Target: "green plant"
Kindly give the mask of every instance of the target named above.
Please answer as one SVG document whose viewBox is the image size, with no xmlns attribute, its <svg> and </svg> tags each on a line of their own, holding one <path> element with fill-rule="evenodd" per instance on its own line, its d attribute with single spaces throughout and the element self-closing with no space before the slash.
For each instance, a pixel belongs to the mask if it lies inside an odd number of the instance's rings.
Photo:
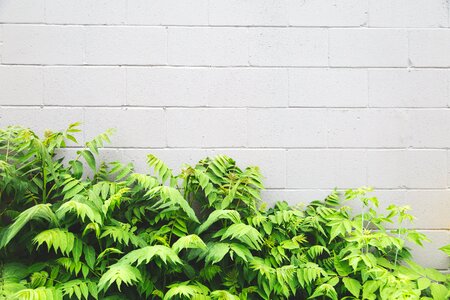
<svg viewBox="0 0 450 300">
<path fill-rule="evenodd" d="M 401 224 L 412 219 L 407 207 L 390 206 L 385 214 L 377 213 L 378 201 L 367 187 L 343 192 L 334 191 L 322 201 L 313 201 L 303 209 L 279 202 L 269 209 L 261 201 L 260 192 L 263 188 L 261 175 L 257 167 L 239 168 L 234 160 L 225 156 L 204 159 L 194 166 L 187 166 L 177 175 L 154 155 L 148 155 L 149 174 L 134 173 L 132 164 L 98 162 L 98 149 L 109 141 L 110 131 L 85 144 L 71 159 L 63 157 L 67 142 L 77 143 L 78 124 L 73 124 L 64 132 L 49 132 L 41 139 L 28 129 L 13 126 L 0 130 L 0 258 L 0 299 L 278 299 L 447 299 L 449 295 L 449 278 L 435 270 L 421 267 L 412 261 L 405 240 L 420 244 L 427 238 Z M 345 201 L 360 201 L 363 213 L 352 214 Z M 388 230 L 385 225 L 397 221 L 398 225 L 396 230 Z"/>
</svg>

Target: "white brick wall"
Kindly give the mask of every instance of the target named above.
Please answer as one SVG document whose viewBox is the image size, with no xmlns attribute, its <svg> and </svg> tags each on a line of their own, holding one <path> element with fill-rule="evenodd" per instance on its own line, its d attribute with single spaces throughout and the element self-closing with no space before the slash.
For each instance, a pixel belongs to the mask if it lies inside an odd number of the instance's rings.
<svg viewBox="0 0 450 300">
<path fill-rule="evenodd" d="M 375 186 L 383 208 L 389 203 L 410 204 L 418 218 L 413 226 L 429 234 L 434 242 L 416 253 L 423 263 L 443 269 L 448 269 L 448 260 L 435 249 L 449 242 L 450 188 L 450 32 L 449 0 L 97 0 L 0 0 L 0 126 L 19 124 L 32 127 L 41 135 L 46 128 L 63 129 L 69 122 L 80 121 L 84 122 L 84 132 L 79 139 L 82 143 L 106 128 L 118 128 L 112 144 L 102 152 L 102 157 L 136 162 L 139 172 L 146 172 L 145 154 L 153 152 L 177 170 L 183 162 L 194 163 L 204 156 L 222 153 L 232 156 L 243 164 L 257 164 L 262 168 L 267 188 L 263 197 L 269 202 L 286 198 L 290 203 L 307 202 L 322 197 L 335 187 Z"/>
</svg>

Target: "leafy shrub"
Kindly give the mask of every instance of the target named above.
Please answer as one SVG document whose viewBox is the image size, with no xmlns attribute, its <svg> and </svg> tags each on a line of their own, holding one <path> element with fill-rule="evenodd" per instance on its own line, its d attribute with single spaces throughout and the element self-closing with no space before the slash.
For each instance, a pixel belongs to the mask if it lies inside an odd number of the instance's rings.
<svg viewBox="0 0 450 300">
<path fill-rule="evenodd" d="M 449 278 L 435 270 L 421 267 L 412 261 L 405 240 L 420 244 L 427 238 L 414 230 L 406 229 L 403 223 L 412 219 L 407 207 L 389 206 L 385 215 L 377 212 L 378 200 L 370 195 L 370 189 L 364 188 L 346 191 L 342 194 L 335 191 L 321 201 L 314 201 L 305 207 L 291 207 L 285 202 L 279 202 L 269 209 L 261 202 L 261 175 L 257 167 L 238 168 L 234 160 L 225 156 L 204 159 L 194 166 L 185 166 L 177 176 L 157 157 L 149 154 L 148 163 L 153 175 L 134 173 L 132 164 L 98 163 L 98 149 L 108 142 L 111 132 L 106 132 L 87 143 L 69 159 L 59 154 L 69 140 L 77 145 L 78 124 L 72 124 L 65 132 L 47 132 L 42 140 L 31 131 L 20 127 L 9 127 L 0 131 L 0 197 L 1 297 L 8 299 L 160 299 L 304 299 L 308 298 L 331 299 L 448 299 Z M 347 201 L 360 201 L 362 213 L 352 214 L 350 208 L 342 205 Z M 385 224 L 397 222 L 396 230 L 388 230 Z"/>
</svg>

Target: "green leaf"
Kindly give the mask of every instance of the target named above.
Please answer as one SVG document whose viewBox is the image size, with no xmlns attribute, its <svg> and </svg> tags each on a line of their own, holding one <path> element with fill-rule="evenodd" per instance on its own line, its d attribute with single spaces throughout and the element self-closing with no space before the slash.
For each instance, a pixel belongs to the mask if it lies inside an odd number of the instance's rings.
<svg viewBox="0 0 450 300">
<path fill-rule="evenodd" d="M 91 246 L 86 246 L 84 249 L 84 254 L 85 260 L 88 266 L 92 269 L 94 268 L 96 260 L 96 256 L 94 248 Z"/>
<path fill-rule="evenodd" d="M 6 246 L 17 234 L 26 224 L 32 220 L 44 220 L 49 221 L 50 225 L 54 225 L 59 224 L 55 214 L 51 209 L 51 204 L 39 204 L 25 210 L 15 219 L 14 223 L 9 226 L 3 231 L 1 232 L 0 249 Z"/>
<path fill-rule="evenodd" d="M 221 241 L 228 238 L 233 239 L 237 239 L 241 241 L 246 244 L 253 249 L 259 250 L 263 242 L 262 235 L 253 227 L 249 225 L 241 223 L 233 224 L 229 227 L 227 229 L 222 236 Z"/>
<path fill-rule="evenodd" d="M 432 296 L 434 300 L 447 300 L 448 298 L 449 291 L 444 285 L 436 283 L 431 283 L 430 287 L 431 293 Z"/>
<path fill-rule="evenodd" d="M 369 280 L 365 282 L 363 286 L 363 298 L 371 298 L 371 294 L 372 296 L 378 288 L 381 282 L 373 280 Z"/>
<path fill-rule="evenodd" d="M 175 205 L 181 208 L 186 214 L 189 218 L 197 223 L 200 223 L 194 211 L 188 202 L 184 198 L 178 190 L 172 187 L 164 186 L 158 186 L 148 191 L 146 195 L 150 196 L 159 195 L 162 201 L 158 201 L 155 205 L 155 208 L 162 209 L 166 208 L 171 207 Z"/>
<path fill-rule="evenodd" d="M 361 289 L 361 285 L 359 281 L 355 279 L 347 277 L 344 277 L 342 280 L 344 284 L 347 289 L 354 297 L 359 298 L 359 296 Z"/>
<path fill-rule="evenodd" d="M 56 228 L 44 230 L 34 237 L 33 243 L 37 244 L 38 249 L 42 244 L 46 244 L 49 251 L 52 247 L 55 252 L 61 251 L 61 253 L 68 255 L 74 248 L 76 238 L 74 234 L 64 229 Z"/>
<path fill-rule="evenodd" d="M 166 293 L 163 299 L 164 300 L 168 300 L 176 298 L 177 299 L 181 299 L 185 298 L 190 299 L 199 299 L 195 297 L 197 297 L 200 295 L 204 295 L 210 290 L 205 290 L 205 289 L 197 285 L 193 285 L 188 282 L 182 282 L 180 283 L 176 283 L 169 286 L 168 285 L 169 289 Z"/>
<path fill-rule="evenodd" d="M 240 216 L 238 212 L 234 210 L 215 210 L 209 215 L 207 220 L 200 225 L 197 230 L 198 235 L 199 234 L 203 232 L 209 228 L 210 226 L 216 222 L 221 219 L 227 219 L 233 222 L 234 223 L 239 223 L 240 221 Z"/>
<path fill-rule="evenodd" d="M 72 169 L 73 177 L 77 179 L 79 179 L 82 177 L 83 171 L 83 165 L 80 161 L 76 160 L 73 160 L 69 162 L 69 163 Z"/>
<path fill-rule="evenodd" d="M 205 263 L 208 264 L 214 264 L 220 262 L 229 251 L 230 249 L 230 245 L 226 243 L 215 243 L 211 245 L 207 245 L 209 246 L 209 251 L 208 251 L 205 259 Z"/>
<path fill-rule="evenodd" d="M 112 285 L 110 284 L 116 283 L 118 290 L 121 291 L 121 284 L 124 283 L 128 286 L 136 283 L 142 280 L 142 277 L 138 269 L 128 264 L 124 263 L 118 263 L 111 266 L 108 271 L 103 274 L 99 280 L 98 287 L 99 291 L 106 290 Z"/>
<path fill-rule="evenodd" d="M 194 249 L 204 249 L 207 247 L 206 246 L 202 239 L 198 236 L 194 234 L 192 234 L 180 238 L 172 245 L 172 249 L 177 253 L 178 253 L 183 249 L 189 249 L 187 248 Z"/>
<path fill-rule="evenodd" d="M 135 264 L 138 266 L 144 263 L 148 264 L 148 263 L 158 257 L 162 262 L 167 263 L 174 265 L 181 265 L 182 261 L 174 250 L 168 247 L 161 245 L 155 245 L 153 246 L 147 246 L 140 249 L 135 250 L 131 251 L 120 259 L 119 263 Z"/>
<path fill-rule="evenodd" d="M 95 172 L 96 170 L 96 163 L 95 158 L 91 151 L 87 150 L 81 150 L 76 153 L 80 155 L 81 155 L 86 161 L 90 168 Z"/>
<path fill-rule="evenodd" d="M 450 244 L 447 245 L 440 248 L 439 249 L 445 253 L 449 256 L 450 256 Z"/>
</svg>

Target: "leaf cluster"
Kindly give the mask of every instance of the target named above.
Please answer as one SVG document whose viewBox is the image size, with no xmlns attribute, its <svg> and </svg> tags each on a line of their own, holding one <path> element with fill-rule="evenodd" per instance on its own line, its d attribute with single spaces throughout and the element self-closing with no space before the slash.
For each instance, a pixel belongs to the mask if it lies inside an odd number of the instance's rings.
<svg viewBox="0 0 450 300">
<path fill-rule="evenodd" d="M 0 130 L 0 299 L 308 299 L 449 299 L 449 277 L 433 269 L 421 267 L 413 261 L 406 242 L 422 244 L 427 238 L 404 224 L 413 220 L 408 207 L 389 206 L 386 212 L 380 213 L 377 199 L 369 188 L 352 189 L 342 192 L 333 191 L 326 199 L 313 201 L 304 207 L 293 207 L 282 201 L 269 208 L 261 201 L 262 177 L 257 167 L 240 168 L 233 159 L 223 156 L 203 159 L 193 166 L 186 165 L 177 175 L 165 163 L 152 154 L 148 156 L 148 173 L 135 173 L 131 164 L 99 162 L 99 150 L 110 141 L 111 130 L 82 145 L 76 139 L 79 124 L 75 123 L 63 132 L 47 132 L 42 139 L 28 129 L 14 126 Z M 70 142 L 79 148 L 76 152 L 66 147 Z M 360 206 L 356 213 L 346 204 Z M 448 245 L 441 250 L 449 253 Z"/>
</svg>

